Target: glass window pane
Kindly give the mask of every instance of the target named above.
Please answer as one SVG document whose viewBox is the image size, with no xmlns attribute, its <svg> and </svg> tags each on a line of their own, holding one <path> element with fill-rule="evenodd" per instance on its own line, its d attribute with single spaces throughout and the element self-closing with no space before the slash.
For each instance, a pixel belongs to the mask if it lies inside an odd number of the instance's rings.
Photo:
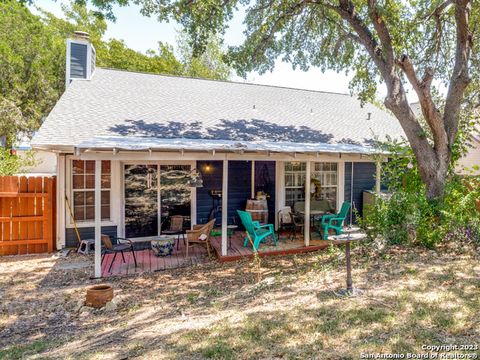
<svg viewBox="0 0 480 360">
<path fill-rule="evenodd" d="M 110 174 L 111 170 L 111 162 L 108 160 L 103 160 L 102 163 L 102 174 Z"/>
<path fill-rule="evenodd" d="M 111 187 L 110 176 L 111 175 L 102 175 L 101 178 L 101 187 L 104 188 L 109 188 Z"/>
<path fill-rule="evenodd" d="M 84 175 L 73 175 L 73 189 L 82 189 L 85 187 L 84 180 Z"/>
<path fill-rule="evenodd" d="M 85 194 L 85 204 L 88 205 L 94 206 L 95 204 L 95 195 L 94 191 L 86 191 Z"/>
<path fill-rule="evenodd" d="M 82 160 L 73 160 L 72 163 L 72 170 L 74 174 L 83 174 L 84 172 L 84 161 Z"/>
<path fill-rule="evenodd" d="M 85 175 L 85 188 L 88 189 L 94 189 L 95 187 L 95 175 Z"/>
<path fill-rule="evenodd" d="M 101 219 L 104 220 L 109 220 L 110 218 L 110 206 L 108 205 L 106 205 L 101 207 Z"/>
<path fill-rule="evenodd" d="M 93 206 L 86 206 L 85 209 L 85 220 L 94 220 L 95 212 L 95 207 Z"/>
<path fill-rule="evenodd" d="M 78 192 L 74 192 L 73 196 L 74 198 L 74 202 L 73 206 L 80 206 L 85 205 L 85 193 L 82 191 Z"/>
<path fill-rule="evenodd" d="M 85 218 L 84 211 L 84 207 L 82 206 L 77 206 L 79 207 L 74 207 L 74 219 L 77 221 L 83 221 Z"/>
<path fill-rule="evenodd" d="M 85 173 L 90 174 L 95 174 L 95 161 L 93 160 L 88 160 L 86 161 L 85 162 Z"/>
<path fill-rule="evenodd" d="M 110 203 L 110 191 L 102 191 L 101 194 L 101 205 L 109 205 Z"/>
</svg>

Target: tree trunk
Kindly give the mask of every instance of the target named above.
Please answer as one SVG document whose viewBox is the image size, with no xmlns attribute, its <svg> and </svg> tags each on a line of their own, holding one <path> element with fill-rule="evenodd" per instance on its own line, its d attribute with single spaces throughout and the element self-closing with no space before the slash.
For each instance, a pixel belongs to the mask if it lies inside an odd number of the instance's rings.
<svg viewBox="0 0 480 360">
<path fill-rule="evenodd" d="M 442 198 L 444 194 L 445 185 L 448 172 L 449 160 L 447 163 L 446 159 L 441 160 L 435 159 L 429 159 L 428 157 L 424 157 L 420 155 L 421 156 L 416 156 L 417 160 L 418 168 L 419 172 L 424 183 L 426 185 L 427 197 L 430 200 L 437 200 Z"/>
<path fill-rule="evenodd" d="M 391 86 L 397 91 L 391 91 L 391 95 L 385 99 L 385 104 L 388 109 L 392 111 L 400 123 L 412 148 L 416 159 L 419 172 L 423 182 L 426 186 L 428 200 L 437 200 L 443 198 L 447 174 L 451 158 L 451 151 L 448 145 L 446 137 L 438 139 L 436 145 L 432 146 L 426 136 L 423 129 L 417 120 L 409 105 L 402 87 L 398 78 L 395 78 L 396 86 Z"/>
</svg>

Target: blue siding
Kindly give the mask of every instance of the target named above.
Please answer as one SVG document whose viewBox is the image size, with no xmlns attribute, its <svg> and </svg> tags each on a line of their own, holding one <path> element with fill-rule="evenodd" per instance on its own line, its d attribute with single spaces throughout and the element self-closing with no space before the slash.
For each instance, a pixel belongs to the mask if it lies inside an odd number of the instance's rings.
<svg viewBox="0 0 480 360">
<path fill-rule="evenodd" d="M 66 236 L 66 247 L 76 247 L 78 244 L 78 239 L 74 228 L 66 228 L 65 234 Z M 86 227 L 84 228 L 78 228 L 80 235 L 81 239 L 85 240 L 88 239 L 94 239 L 95 235 L 95 227 Z M 104 226 L 101 230 L 102 234 L 105 234 L 116 237 L 117 235 L 117 226 Z"/>
<path fill-rule="evenodd" d="M 232 218 L 235 218 L 235 223 L 239 225 L 240 220 L 236 211 L 245 209 L 247 199 L 251 198 L 251 161 L 229 161 L 229 170 L 228 193 L 228 222 L 231 223 L 233 222 Z"/>
<path fill-rule="evenodd" d="M 233 217 L 238 224 L 240 222 L 237 215 L 236 210 L 241 209 L 245 209 L 247 199 L 251 198 L 251 161 L 229 161 L 228 200 L 228 222 L 231 223 Z M 219 161 L 197 161 L 197 168 L 202 172 L 203 182 L 203 187 L 197 189 L 197 221 L 202 224 L 208 219 L 212 206 L 212 197 L 208 194 L 211 189 L 222 190 L 222 182 L 223 162 Z M 264 191 L 271 196 L 268 201 L 270 222 L 274 221 L 275 201 L 275 162 L 271 161 L 258 161 L 256 165 L 255 177 L 256 187 L 255 191 Z M 217 213 L 217 223 L 221 224 L 221 213 Z M 208 163 L 211 168 L 211 172 L 206 172 L 205 168 Z"/>
<path fill-rule="evenodd" d="M 197 161 L 197 169 L 202 172 L 203 183 L 203 187 L 197 189 L 197 223 L 205 223 L 208 219 L 212 206 L 212 198 L 209 194 L 210 190 L 222 190 L 222 183 L 223 161 Z M 217 222 L 221 223 L 221 214 L 217 212 Z M 210 172 L 204 171 L 207 164 L 212 168 Z"/>
<path fill-rule="evenodd" d="M 364 190 L 374 190 L 375 186 L 375 181 L 376 165 L 372 162 L 354 162 L 353 178 L 353 202 L 352 207 L 356 208 L 359 213 L 362 214 L 363 208 L 363 204 L 362 195 Z M 350 201 L 351 197 L 351 176 L 352 162 L 345 162 L 345 188 L 344 195 L 345 201 Z M 353 216 L 354 222 L 355 220 L 355 216 Z"/>
<path fill-rule="evenodd" d="M 87 56 L 88 48 L 86 44 L 70 43 L 70 78 L 80 78 L 87 79 Z"/>
</svg>

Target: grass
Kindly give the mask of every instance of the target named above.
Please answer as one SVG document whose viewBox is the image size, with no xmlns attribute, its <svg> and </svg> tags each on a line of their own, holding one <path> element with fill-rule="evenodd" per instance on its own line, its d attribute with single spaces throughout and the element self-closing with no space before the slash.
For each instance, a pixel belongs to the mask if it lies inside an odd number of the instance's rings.
<svg viewBox="0 0 480 360">
<path fill-rule="evenodd" d="M 53 343 L 47 340 L 36 340 L 26 344 L 20 345 L 22 344 L 16 344 L 12 345 L 0 350 L 0 359 L 7 360 L 15 360 L 25 358 L 31 355 L 40 353 L 53 346 Z"/>
<path fill-rule="evenodd" d="M 41 334 L 23 333 L 11 338 L 0 353 L 0 359 L 43 358 L 102 359 L 106 358 L 219 359 L 262 359 L 267 358 L 290 359 L 358 359 L 361 353 L 425 353 L 421 345 L 442 344 L 477 344 L 480 337 L 480 267 L 477 255 L 438 253 L 416 249 L 391 249 L 388 253 L 360 255 L 360 249 L 353 250 L 354 285 L 364 290 L 361 296 L 346 298 L 334 294 L 345 284 L 344 253 L 333 248 L 328 251 L 288 257 L 263 258 L 260 267 L 254 266 L 249 261 L 224 264 L 212 263 L 190 268 L 112 280 L 113 285 L 126 299 L 113 314 L 98 310 L 83 318 L 71 312 L 69 303 L 76 301 L 90 281 L 76 277 L 78 289 L 57 284 L 46 286 L 45 274 L 32 279 L 33 264 L 26 262 L 24 270 L 16 271 L 20 281 L 23 273 L 31 279 L 32 288 L 26 291 L 21 282 L 9 286 L 2 301 L 3 305 L 14 304 L 13 309 L 26 309 L 28 304 L 21 295 L 41 301 L 37 305 L 44 317 L 54 319 Z M 26 315 L 19 310 L 9 317 L 0 311 L 0 327 L 14 329 Z M 48 326 L 57 326 L 63 321 L 71 340 L 53 348 L 61 334 L 48 330 Z M 62 301 L 70 316 L 59 320 L 49 313 L 53 301 Z M 56 280 L 54 265 L 47 274 Z M 33 316 L 24 319 L 33 322 L 39 319 Z"/>
</svg>

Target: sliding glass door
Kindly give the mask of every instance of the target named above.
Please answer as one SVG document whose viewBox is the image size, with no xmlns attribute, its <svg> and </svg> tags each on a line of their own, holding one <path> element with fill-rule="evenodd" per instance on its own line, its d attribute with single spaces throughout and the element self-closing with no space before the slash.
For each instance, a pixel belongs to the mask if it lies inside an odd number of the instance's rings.
<svg viewBox="0 0 480 360">
<path fill-rule="evenodd" d="M 170 217 L 177 215 L 184 216 L 184 227 L 190 227 L 191 205 L 191 195 L 192 189 L 189 184 L 191 165 L 135 164 L 124 164 L 124 192 L 125 208 L 124 212 L 125 226 L 125 237 L 130 238 L 159 236 L 160 231 L 170 228 Z"/>
<path fill-rule="evenodd" d="M 125 165 L 124 172 L 125 220 L 125 237 L 130 238 L 155 236 L 158 235 L 158 165 Z"/>
<path fill-rule="evenodd" d="M 165 230 L 169 228 L 170 224 L 169 220 L 171 216 L 180 215 L 184 217 L 184 227 L 190 227 L 191 201 L 191 188 L 189 185 L 189 181 L 190 165 L 160 165 L 160 190 L 161 208 L 162 230 Z"/>
</svg>

